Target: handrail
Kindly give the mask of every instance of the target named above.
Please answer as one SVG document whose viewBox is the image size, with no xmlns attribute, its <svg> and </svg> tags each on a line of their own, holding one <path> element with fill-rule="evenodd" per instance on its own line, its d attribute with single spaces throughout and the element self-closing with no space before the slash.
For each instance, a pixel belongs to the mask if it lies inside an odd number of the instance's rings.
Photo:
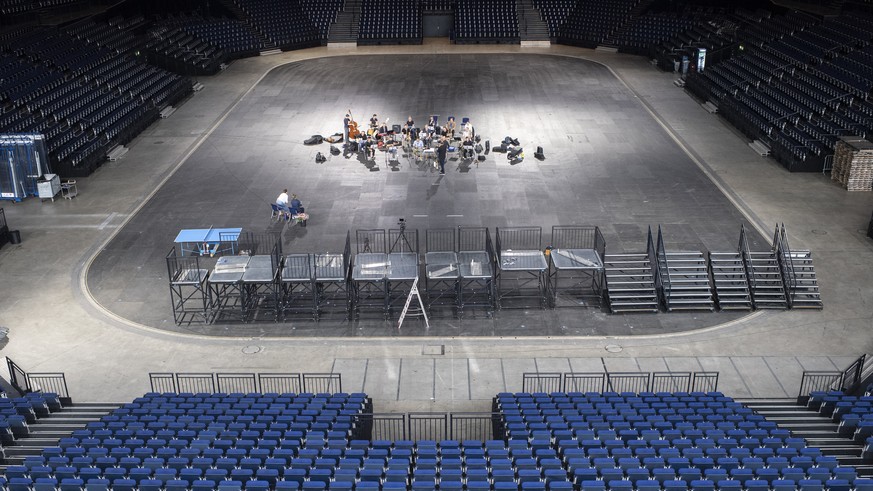
<svg viewBox="0 0 873 491">
<path fill-rule="evenodd" d="M 657 249 L 658 264 L 665 306 L 667 303 L 671 292 L 672 286 L 664 243 L 661 227 L 659 224 L 658 228 Z"/>
<path fill-rule="evenodd" d="M 754 266 L 751 261 L 750 250 L 744 224 L 741 224 L 741 229 L 738 247 L 738 252 L 741 254 L 743 263 L 750 289 L 752 293 L 751 297 L 754 308 L 755 299 L 754 292 L 756 287 L 754 273 Z"/>
<path fill-rule="evenodd" d="M 791 307 L 792 299 L 792 295 L 796 289 L 796 273 L 794 267 L 790 249 L 787 240 L 784 224 L 781 227 L 777 224 L 774 240 L 774 249 L 778 258 L 783 284 L 786 291 L 786 299 L 789 307 Z"/>
<path fill-rule="evenodd" d="M 660 299 L 663 300 L 663 288 L 657 254 L 654 243 L 651 227 L 649 225 L 647 235 L 647 253 L 650 263 L 650 267 L 652 271 L 656 291 L 658 294 Z"/>
</svg>

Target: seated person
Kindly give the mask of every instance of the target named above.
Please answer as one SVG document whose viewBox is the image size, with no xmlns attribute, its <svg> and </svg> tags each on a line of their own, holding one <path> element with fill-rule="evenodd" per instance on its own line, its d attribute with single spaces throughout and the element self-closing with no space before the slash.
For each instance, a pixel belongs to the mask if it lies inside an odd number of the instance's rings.
<svg viewBox="0 0 873 491">
<path fill-rule="evenodd" d="M 379 126 L 377 130 L 378 135 L 379 134 L 387 134 L 389 133 L 389 129 L 387 123 L 388 122 L 382 122 Z"/>
<path fill-rule="evenodd" d="M 405 128 L 410 129 L 413 127 L 414 127 L 414 122 L 412 116 L 410 115 L 404 124 Z"/>
<path fill-rule="evenodd" d="M 292 194 L 291 196 L 291 200 L 289 204 L 289 208 L 293 211 L 295 210 L 298 212 L 304 212 L 305 210 L 301 202 L 296 194 Z"/>
<path fill-rule="evenodd" d="M 444 128 L 444 132 L 449 138 L 453 138 L 457 127 L 454 117 L 450 117 L 445 127 Z"/>
<path fill-rule="evenodd" d="M 378 125 L 378 118 L 377 114 L 374 113 L 372 117 L 370 118 L 369 123 L 370 128 L 376 128 Z"/>
<path fill-rule="evenodd" d="M 364 145 L 367 158 L 371 160 L 375 158 L 376 149 L 377 147 L 377 143 L 375 139 L 370 135 Z"/>
<path fill-rule="evenodd" d="M 283 189 L 282 193 L 278 196 L 275 203 L 281 207 L 279 208 L 287 206 L 289 200 L 288 191 L 287 189 Z"/>
<path fill-rule="evenodd" d="M 413 143 L 413 150 L 416 155 L 420 155 L 424 149 L 425 146 L 423 137 L 421 138 L 415 139 Z"/>
<path fill-rule="evenodd" d="M 472 158 L 474 154 L 474 143 L 472 138 L 465 138 L 462 145 L 462 158 Z"/>
<path fill-rule="evenodd" d="M 468 138 L 472 139 L 475 133 L 474 134 L 474 129 L 471 123 L 472 122 L 468 122 L 463 126 L 462 131 L 462 136 L 465 141 Z"/>
<path fill-rule="evenodd" d="M 288 205 L 292 215 L 297 215 L 299 223 L 302 227 L 306 227 L 306 215 L 304 214 L 305 210 L 301 202 L 296 194 L 292 194 L 290 203 Z"/>
</svg>

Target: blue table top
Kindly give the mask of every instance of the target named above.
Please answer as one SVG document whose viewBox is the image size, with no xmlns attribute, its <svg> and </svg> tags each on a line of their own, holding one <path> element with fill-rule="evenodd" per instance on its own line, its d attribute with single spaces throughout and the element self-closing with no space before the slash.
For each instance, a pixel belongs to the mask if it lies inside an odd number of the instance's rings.
<svg viewBox="0 0 873 491">
<path fill-rule="evenodd" d="M 242 228 L 210 228 L 206 229 L 181 229 L 173 242 L 177 243 L 208 242 L 218 242 L 224 240 L 236 240 L 242 232 Z"/>
</svg>

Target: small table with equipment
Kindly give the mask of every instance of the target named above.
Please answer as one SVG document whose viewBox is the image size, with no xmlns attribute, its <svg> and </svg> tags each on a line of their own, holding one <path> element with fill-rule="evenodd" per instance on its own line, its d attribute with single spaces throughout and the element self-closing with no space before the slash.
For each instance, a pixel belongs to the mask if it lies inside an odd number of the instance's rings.
<svg viewBox="0 0 873 491">
<path fill-rule="evenodd" d="M 206 255 L 213 256 L 226 253 L 234 254 L 239 237 L 242 232 L 242 228 L 215 228 L 211 227 L 207 229 L 182 229 L 175 238 L 174 242 L 180 245 L 181 254 L 184 256 L 186 252 L 192 255 L 198 255 L 202 256 Z"/>
</svg>

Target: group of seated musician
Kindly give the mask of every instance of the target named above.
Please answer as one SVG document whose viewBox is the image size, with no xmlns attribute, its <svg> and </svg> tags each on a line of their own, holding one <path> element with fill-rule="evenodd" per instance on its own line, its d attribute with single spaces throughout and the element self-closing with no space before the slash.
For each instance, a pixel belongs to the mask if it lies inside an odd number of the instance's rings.
<svg viewBox="0 0 873 491">
<path fill-rule="evenodd" d="M 392 127 L 388 125 L 389 119 L 381 121 L 375 112 L 369 120 L 369 126 L 367 132 L 361 132 L 355 137 L 350 139 L 353 144 L 348 148 L 352 151 L 356 151 L 364 153 L 367 159 L 373 160 L 377 149 L 383 149 L 390 150 L 391 147 L 402 144 L 408 144 L 415 150 L 421 151 L 426 148 L 430 148 L 443 137 L 450 141 L 460 141 L 464 145 L 473 145 L 475 135 L 472 124 L 467 118 L 460 126 L 453 117 L 449 117 L 444 125 L 439 125 L 438 115 L 430 116 L 422 129 L 416 126 L 411 114 L 402 126 L 396 124 Z"/>
</svg>

